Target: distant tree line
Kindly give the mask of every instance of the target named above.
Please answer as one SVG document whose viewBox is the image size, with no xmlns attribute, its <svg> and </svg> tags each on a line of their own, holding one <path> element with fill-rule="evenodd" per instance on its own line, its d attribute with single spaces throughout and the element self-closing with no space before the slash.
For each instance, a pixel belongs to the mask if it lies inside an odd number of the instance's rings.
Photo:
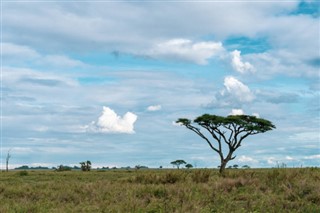
<svg viewBox="0 0 320 213">
<path fill-rule="evenodd" d="M 42 170 L 55 169 L 55 167 L 50 168 L 48 167 L 39 166 L 35 167 L 30 167 L 26 165 L 24 165 L 19 167 L 13 168 L 16 170 Z"/>
<path fill-rule="evenodd" d="M 232 165 L 231 167 L 231 165 L 226 168 L 230 169 L 236 169 L 240 168 L 240 166 L 236 164 Z M 249 169 L 251 167 L 247 165 L 243 165 L 241 168 L 245 169 Z M 217 167 L 220 168 L 220 166 Z"/>
</svg>

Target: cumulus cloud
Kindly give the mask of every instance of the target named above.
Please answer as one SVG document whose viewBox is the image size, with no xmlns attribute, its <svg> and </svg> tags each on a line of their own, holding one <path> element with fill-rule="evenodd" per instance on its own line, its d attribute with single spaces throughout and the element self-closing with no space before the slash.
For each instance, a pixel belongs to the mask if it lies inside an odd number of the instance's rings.
<svg viewBox="0 0 320 213">
<path fill-rule="evenodd" d="M 161 110 L 162 106 L 160 105 L 152 105 L 146 108 L 148 109 L 146 110 L 151 111 L 157 111 Z"/>
<path fill-rule="evenodd" d="M 238 107 L 246 103 L 248 103 L 252 102 L 255 98 L 254 94 L 253 93 L 249 88 L 249 87 L 242 83 L 242 82 L 231 76 L 229 76 L 224 79 L 224 87 L 221 91 L 216 93 L 213 98 L 213 101 L 206 106 L 207 107 Z"/>
<path fill-rule="evenodd" d="M 241 109 L 232 109 L 231 113 L 228 115 L 244 115 L 244 111 Z"/>
<path fill-rule="evenodd" d="M 234 69 L 235 70 L 240 73 L 254 72 L 255 70 L 253 66 L 248 62 L 243 62 L 241 56 L 241 51 L 235 50 L 232 53 L 231 51 L 232 60 L 231 64 Z"/>
<path fill-rule="evenodd" d="M 209 59 L 216 55 L 224 49 L 221 42 L 196 42 L 186 39 L 172 39 L 158 44 L 152 49 L 149 55 L 155 58 L 171 60 L 184 61 L 190 62 L 198 64 L 203 65 L 207 64 Z"/>
<path fill-rule="evenodd" d="M 250 102 L 254 99 L 254 95 L 253 94 L 250 90 L 249 87 L 244 84 L 235 78 L 231 76 L 224 78 L 224 85 L 228 93 L 232 94 L 234 96 L 241 102 Z"/>
<path fill-rule="evenodd" d="M 93 121 L 91 124 L 86 127 L 87 130 L 92 132 L 111 133 L 125 133 L 130 134 L 135 133 L 134 128 L 134 123 L 135 123 L 137 119 L 137 115 L 134 114 L 130 112 L 128 112 L 122 117 L 118 116 L 115 112 L 115 111 L 109 108 L 104 106 L 103 109 L 101 116 L 99 117 L 97 121 Z"/>
</svg>

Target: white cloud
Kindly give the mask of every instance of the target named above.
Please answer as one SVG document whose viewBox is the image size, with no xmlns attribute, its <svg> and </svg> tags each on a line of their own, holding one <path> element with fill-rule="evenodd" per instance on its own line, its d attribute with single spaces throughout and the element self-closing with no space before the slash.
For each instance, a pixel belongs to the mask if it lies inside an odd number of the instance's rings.
<svg viewBox="0 0 320 213">
<path fill-rule="evenodd" d="M 229 76 L 224 79 L 224 87 L 226 87 L 218 92 L 216 92 L 211 103 L 207 104 L 206 107 L 210 107 L 208 108 L 215 107 L 222 108 L 229 107 L 236 108 L 240 107 L 244 104 L 247 104 L 252 102 L 255 98 L 254 94 L 251 91 L 248 86 L 247 86 L 235 78 L 236 77 Z"/>
<path fill-rule="evenodd" d="M 17 89 L 18 88 L 24 91 L 28 91 L 29 94 L 33 94 L 37 91 L 30 91 L 34 89 L 33 87 L 25 87 L 25 83 L 32 83 L 35 85 L 46 85 L 54 84 L 59 85 L 74 86 L 78 85 L 77 81 L 76 81 L 68 76 L 60 75 L 58 75 L 55 73 L 47 71 L 48 72 L 43 72 L 40 70 L 24 68 L 20 68 L 3 66 L 3 71 L 2 76 L 4 81 L 8 84 L 15 84 Z M 64 90 L 66 89 L 64 88 L 59 88 Z"/>
<path fill-rule="evenodd" d="M 255 39 L 265 37 L 270 45 L 270 49 L 283 49 L 292 54 L 289 58 L 284 55 L 278 62 L 277 51 L 269 52 L 272 62 L 264 61 L 263 56 L 256 56 L 263 53 L 252 54 L 250 59 L 246 53 L 246 57 L 255 68 L 261 73 L 261 66 L 264 74 L 273 74 L 277 72 L 292 74 L 317 76 L 319 69 L 304 66 L 307 60 L 317 57 L 319 47 L 318 36 L 319 24 L 318 19 L 306 14 L 293 15 L 291 12 L 296 10 L 299 6 L 299 1 L 287 3 L 276 2 L 265 4 L 250 2 L 243 2 L 239 4 L 227 4 L 214 2 L 191 2 L 187 4 L 176 2 L 174 7 L 165 3 L 150 3 L 137 6 L 128 2 L 105 2 L 103 7 L 99 4 L 93 2 L 82 4 L 84 6 L 75 7 L 70 4 L 49 3 L 45 5 L 16 5 L 6 4 L 2 15 L 6 21 L 4 36 L 13 42 L 17 41 L 49 52 L 64 49 L 76 51 L 78 50 L 87 52 L 91 50 L 101 49 L 109 51 L 117 51 L 129 53 L 147 54 L 153 46 L 156 50 L 158 41 L 169 41 L 173 38 L 201 38 L 201 36 L 211 35 L 220 40 L 224 40 L 231 36 L 241 36 Z M 196 62 L 206 63 L 206 56 L 211 53 L 205 48 L 205 59 L 197 59 Z M 246 62 L 239 60 L 242 68 L 246 67 Z M 237 19 L 232 19 L 228 17 L 242 17 Z M 295 63 L 291 67 L 288 62 Z M 20 34 L 25 35 L 22 40 Z M 156 22 L 158 27 L 153 27 Z M 75 28 L 81 24 L 81 28 Z M 160 50 L 166 50 L 165 46 Z M 183 53 L 184 57 L 189 54 Z M 160 56 L 162 52 L 158 50 Z"/>
<path fill-rule="evenodd" d="M 298 141 L 319 141 L 320 139 L 320 133 L 316 131 L 306 131 L 304 132 L 296 133 L 288 137 L 291 139 Z"/>
<path fill-rule="evenodd" d="M 170 60 L 186 61 L 198 64 L 203 65 L 207 64 L 210 58 L 216 55 L 224 50 L 221 42 L 194 42 L 190 40 L 186 39 L 172 39 L 158 44 L 151 50 L 150 55 L 151 57 Z"/>
<path fill-rule="evenodd" d="M 134 128 L 134 123 L 135 123 L 137 119 L 137 115 L 134 114 L 130 112 L 128 112 L 122 117 L 118 116 L 113 110 L 108 107 L 103 107 L 102 115 L 99 117 L 97 122 L 93 121 L 91 124 L 86 127 L 88 131 L 106 133 L 125 133 L 130 134 L 135 133 Z"/>
<path fill-rule="evenodd" d="M 268 165 L 269 164 L 272 164 L 273 165 L 277 163 L 276 159 L 273 157 L 269 157 L 267 160 Z"/>
<path fill-rule="evenodd" d="M 285 159 L 291 161 L 295 159 L 290 156 L 286 156 Z"/>
<path fill-rule="evenodd" d="M 105 7 L 93 2 L 87 3 L 77 7 L 56 3 L 49 3 L 45 5 L 16 5 L 6 4 L 2 15 L 6 21 L 6 29 L 3 36 L 12 42 L 28 45 L 49 52 L 54 52 L 63 50 L 82 51 L 87 52 L 93 50 L 106 50 L 110 52 L 116 50 L 120 52 L 149 55 L 151 47 L 157 50 L 160 41 L 175 41 L 171 38 L 199 38 L 210 35 L 222 41 L 232 36 L 241 36 L 255 39 L 266 38 L 270 46 L 271 51 L 245 55 L 246 59 L 259 71 L 259 75 L 273 75 L 277 73 L 284 73 L 291 76 L 306 76 L 313 77 L 318 76 L 318 67 L 307 66 L 308 61 L 317 58 L 319 46 L 318 38 L 319 20 L 307 14 L 291 15 L 299 7 L 299 1 L 292 2 L 263 4 L 251 2 L 244 2 L 240 4 L 206 3 L 193 2 L 189 4 L 175 3 L 176 8 L 164 3 L 154 3 L 142 4 L 138 6 L 127 2 L 121 2 L 115 3 L 105 2 Z M 202 57 L 196 58 L 192 57 L 192 62 L 201 63 L 207 63 L 207 59 L 210 54 L 210 48 L 200 48 Z M 172 51 L 166 51 L 166 45 L 161 49 L 154 52 L 163 57 Z M 184 60 L 190 61 L 188 54 L 179 52 L 172 55 L 183 55 Z M 278 53 L 281 48 L 291 55 Z M 246 62 L 240 60 L 242 69 L 246 67 Z M 242 17 L 238 19 L 231 19 L 227 17 Z M 174 40 L 191 41 L 184 39 L 176 39 Z M 24 34 L 23 40 L 19 34 Z M 166 52 L 163 56 L 161 50 Z M 153 27 L 156 22 L 158 27 Z M 81 28 L 75 28 L 81 24 Z M 171 55 L 169 55 L 166 59 L 170 59 Z M 157 12 L 161 10 L 161 15 Z"/>
<path fill-rule="evenodd" d="M 313 78 L 319 76 L 319 72 L 317 63 L 313 64 L 312 61 L 317 61 L 319 57 L 314 54 L 310 53 L 309 55 L 303 55 L 296 51 L 289 49 L 276 49 L 270 50 L 265 52 L 248 54 L 246 56 L 251 62 L 259 71 L 259 78 L 269 78 L 272 76 L 279 74 L 283 74 L 287 76 L 296 77 L 309 77 Z M 313 49 L 317 49 L 316 47 Z"/>
<path fill-rule="evenodd" d="M 284 30 L 288 28 L 294 28 L 293 24 L 279 25 L 283 28 L 278 27 L 278 20 L 285 15 L 279 16 L 279 13 L 283 14 L 294 9 L 298 3 L 292 2 L 263 4 L 250 2 L 244 2 L 240 4 L 228 4 L 213 2 L 189 2 L 187 5 L 182 2 L 175 2 L 169 5 L 165 2 L 147 3 L 136 5 L 129 2 L 88 2 L 76 7 L 71 4 L 60 4 L 55 2 L 44 5 L 18 5 L 6 4 L 3 16 L 6 21 L 7 30 L 5 34 L 17 39 L 21 38 L 18 33 L 13 33 L 16 29 L 20 29 L 20 33 L 30 35 L 24 36 L 24 40 L 45 46 L 57 48 L 62 46 L 75 47 L 79 49 L 90 48 L 102 48 L 107 46 L 111 48 L 122 46 L 138 46 L 142 43 L 150 42 L 156 38 L 168 38 L 185 36 L 190 38 L 202 35 L 214 35 L 218 38 L 232 36 L 239 34 L 243 36 L 251 36 L 258 35 L 268 27 L 270 23 L 276 25 L 273 34 L 280 30 Z M 60 40 L 69 41 L 65 46 Z M 235 19 L 231 19 L 228 17 L 242 17 Z M 154 27 L 154 23 L 157 23 L 157 27 Z M 125 45 L 119 45 L 121 41 Z M 81 28 L 74 27 L 82 25 Z M 43 37 L 48 37 L 45 41 Z"/>
<path fill-rule="evenodd" d="M 147 110 L 150 111 L 157 111 L 161 110 L 162 106 L 160 105 L 152 105 L 148 107 Z"/>
<path fill-rule="evenodd" d="M 239 162 L 244 163 L 257 163 L 258 161 L 250 157 L 243 155 L 241 155 L 238 159 Z"/>
<path fill-rule="evenodd" d="M 244 111 L 241 109 L 232 109 L 231 113 L 228 115 L 244 115 Z"/>
<path fill-rule="evenodd" d="M 242 62 L 241 53 L 241 51 L 235 50 L 232 53 L 231 51 L 232 60 L 231 64 L 235 71 L 236 70 L 238 72 L 243 74 L 244 73 L 251 72 L 251 73 L 255 71 L 254 67 L 248 62 Z"/>
<path fill-rule="evenodd" d="M 254 99 L 254 95 L 253 94 L 250 90 L 249 87 L 244 84 L 235 78 L 231 76 L 224 78 L 224 85 L 226 88 L 227 92 L 231 94 L 237 98 L 240 102 L 250 102 Z"/>
<path fill-rule="evenodd" d="M 35 50 L 28 46 L 15 44 L 13 43 L 1 43 L 2 47 L 3 56 L 5 60 L 4 63 L 9 62 L 14 62 L 15 64 L 20 63 L 27 60 L 32 60 L 35 64 L 39 65 L 67 67 L 76 67 L 83 66 L 86 64 L 78 60 L 73 59 L 64 55 L 49 55 L 41 54 Z"/>
<path fill-rule="evenodd" d="M 3 57 L 17 57 L 26 59 L 41 57 L 39 56 L 41 55 L 31 48 L 27 46 L 14 44 L 12 43 L 1 43 L 2 49 L 2 53 Z"/>
<path fill-rule="evenodd" d="M 313 155 L 304 157 L 304 159 L 320 159 L 320 154 L 316 155 Z"/>
<path fill-rule="evenodd" d="M 84 63 L 78 60 L 75 60 L 63 55 L 48 55 L 43 58 L 42 63 L 47 63 L 56 66 L 73 67 L 82 66 L 86 65 Z"/>
</svg>

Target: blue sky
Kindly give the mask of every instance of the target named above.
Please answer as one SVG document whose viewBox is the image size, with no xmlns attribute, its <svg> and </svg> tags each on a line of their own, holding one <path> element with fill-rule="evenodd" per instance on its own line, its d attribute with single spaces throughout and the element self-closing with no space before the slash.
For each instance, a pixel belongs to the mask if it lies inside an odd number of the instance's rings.
<svg viewBox="0 0 320 213">
<path fill-rule="evenodd" d="M 91 160 L 94 167 L 111 166 L 121 167 L 138 165 L 171 167 L 170 162 L 177 159 L 182 159 L 198 167 L 217 167 L 220 159 L 201 138 L 184 128 L 173 124 L 179 117 L 186 117 L 192 119 L 205 113 L 227 116 L 232 113 L 241 113 L 258 116 L 272 121 L 276 126 L 276 130 L 247 138 L 236 154 L 237 158 L 230 164 L 248 165 L 252 167 L 273 167 L 284 162 L 288 166 L 320 166 L 320 128 L 319 113 L 320 105 L 319 88 L 320 44 L 319 1 L 285 1 L 281 3 L 274 1 L 204 1 L 200 2 L 184 1 L 117 1 L 25 1 L 2 1 L 1 70 L 2 131 L 1 140 L 1 165 L 3 169 L 7 151 L 11 150 L 10 168 L 22 165 L 37 166 L 77 165 L 83 160 Z"/>
</svg>

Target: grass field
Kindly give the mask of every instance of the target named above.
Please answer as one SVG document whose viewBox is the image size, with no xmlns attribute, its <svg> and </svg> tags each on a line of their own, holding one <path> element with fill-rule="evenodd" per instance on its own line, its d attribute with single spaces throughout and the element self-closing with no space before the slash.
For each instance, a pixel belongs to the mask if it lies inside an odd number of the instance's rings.
<svg viewBox="0 0 320 213">
<path fill-rule="evenodd" d="M 60 172 L 50 171 L 12 171 L 0 173 L 0 212 L 76 212 L 184 212 L 246 212 L 300 212 L 313 213 L 320 212 L 320 169 L 312 168 L 301 168 L 297 169 L 238 169 L 226 170 L 226 177 L 221 177 L 216 170 L 211 169 L 173 170 L 116 170 L 83 172 L 79 171 Z"/>
</svg>

